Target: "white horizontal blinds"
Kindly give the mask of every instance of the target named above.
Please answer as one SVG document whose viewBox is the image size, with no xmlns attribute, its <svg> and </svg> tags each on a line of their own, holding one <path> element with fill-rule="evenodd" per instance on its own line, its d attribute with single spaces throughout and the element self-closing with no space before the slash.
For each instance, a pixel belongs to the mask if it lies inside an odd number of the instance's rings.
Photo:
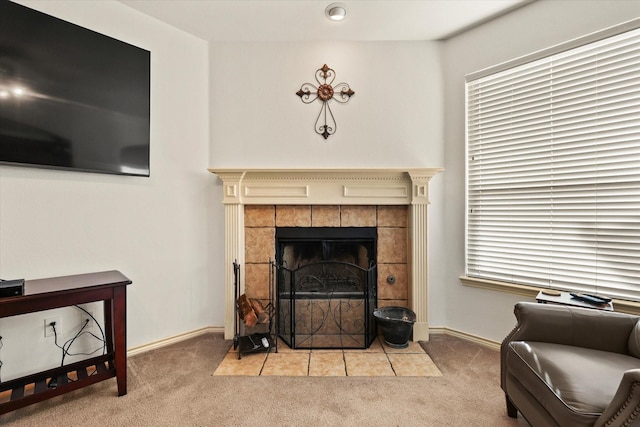
<svg viewBox="0 0 640 427">
<path fill-rule="evenodd" d="M 467 236 L 467 275 L 495 280 L 606 294 L 620 298 L 640 300 L 640 29 L 628 32 L 472 81 L 467 83 L 468 193 Z"/>
</svg>

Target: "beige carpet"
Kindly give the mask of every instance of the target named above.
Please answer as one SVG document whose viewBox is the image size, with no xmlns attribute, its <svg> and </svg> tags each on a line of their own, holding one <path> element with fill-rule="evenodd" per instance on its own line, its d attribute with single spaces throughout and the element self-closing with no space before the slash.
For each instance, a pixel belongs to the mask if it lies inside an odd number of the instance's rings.
<svg viewBox="0 0 640 427">
<path fill-rule="evenodd" d="M 250 376 L 311 376 L 322 377 L 345 376 L 402 376 L 429 377 L 443 375 L 418 342 L 410 342 L 408 347 L 400 349 L 388 346 L 381 337 L 377 337 L 368 349 L 361 350 L 349 349 L 344 350 L 336 349 L 292 349 L 285 344 L 279 341 L 277 352 L 273 349 L 269 352 L 262 352 L 243 354 L 239 359 L 237 350 L 231 349 L 215 371 L 213 375 Z"/>
<path fill-rule="evenodd" d="M 0 425 L 4 427 L 58 426 L 111 427 L 150 426 L 155 427 L 264 426 L 281 426 L 332 427 L 374 425 L 378 427 L 410 426 L 465 427 L 524 427 L 529 425 L 521 419 L 507 418 L 503 391 L 499 388 L 499 352 L 451 336 L 433 335 L 428 343 L 420 343 L 442 373 L 440 377 L 353 377 L 217 376 L 212 374 L 228 353 L 232 343 L 212 333 L 134 356 L 128 359 L 128 395 L 117 398 L 115 378 L 0 416 Z"/>
</svg>

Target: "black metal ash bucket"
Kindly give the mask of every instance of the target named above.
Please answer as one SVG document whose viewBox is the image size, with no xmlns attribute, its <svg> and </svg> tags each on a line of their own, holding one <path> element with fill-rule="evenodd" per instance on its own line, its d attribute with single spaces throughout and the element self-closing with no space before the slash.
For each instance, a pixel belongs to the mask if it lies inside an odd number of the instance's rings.
<svg viewBox="0 0 640 427">
<path fill-rule="evenodd" d="M 416 314 L 407 308 L 395 306 L 389 306 L 374 310 L 374 316 L 382 331 L 386 344 L 395 348 L 406 348 L 412 333 L 413 326 L 416 320 Z"/>
</svg>

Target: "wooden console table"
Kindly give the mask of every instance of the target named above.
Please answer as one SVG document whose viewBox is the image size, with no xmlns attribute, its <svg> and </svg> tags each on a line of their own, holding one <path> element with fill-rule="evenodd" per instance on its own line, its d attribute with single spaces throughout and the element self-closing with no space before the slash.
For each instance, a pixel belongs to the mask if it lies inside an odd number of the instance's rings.
<svg viewBox="0 0 640 427">
<path fill-rule="evenodd" d="M 5 382 L 0 382 L 0 414 L 4 413 L 111 378 L 116 377 L 119 396 L 125 395 L 127 391 L 126 346 L 126 286 L 133 282 L 117 270 L 101 272 L 25 281 L 24 295 L 12 297 L 0 298 L 0 318 L 99 301 L 104 302 L 104 318 L 106 345 L 106 353 L 96 357 Z M 49 387 L 49 383 L 52 379 L 56 382 L 56 387 Z M 10 393 L 9 400 L 1 398 Z M 77 378 L 70 381 L 69 376 Z"/>
</svg>

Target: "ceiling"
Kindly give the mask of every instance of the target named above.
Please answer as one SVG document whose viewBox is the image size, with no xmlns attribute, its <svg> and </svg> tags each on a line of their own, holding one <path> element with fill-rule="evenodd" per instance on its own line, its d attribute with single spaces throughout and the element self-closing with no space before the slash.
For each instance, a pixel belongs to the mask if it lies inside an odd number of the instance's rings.
<svg viewBox="0 0 640 427">
<path fill-rule="evenodd" d="M 347 41 L 377 41 L 440 40 L 527 3 L 532 0 L 326 0 L 119 0 L 124 4 L 202 39 L 210 41 L 263 41 L 270 42 L 287 41 L 291 42 L 336 40 Z M 328 5 L 337 1 L 346 6 L 347 14 L 342 22 L 333 22 L 326 18 L 325 10 Z"/>
</svg>

